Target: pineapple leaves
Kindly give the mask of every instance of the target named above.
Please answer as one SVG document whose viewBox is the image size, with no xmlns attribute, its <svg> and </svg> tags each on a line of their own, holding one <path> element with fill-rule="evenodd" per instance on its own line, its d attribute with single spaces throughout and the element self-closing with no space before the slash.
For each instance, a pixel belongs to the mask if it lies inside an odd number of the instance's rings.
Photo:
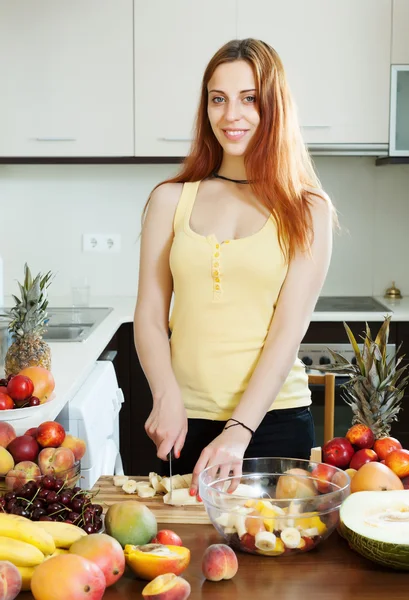
<svg viewBox="0 0 409 600">
<path fill-rule="evenodd" d="M 353 348 L 356 358 L 357 364 L 363 376 L 365 373 L 365 369 L 364 362 L 363 362 L 360 350 L 355 338 L 351 330 L 348 325 L 344 322 L 344 327 L 348 336 L 350 342 Z"/>
</svg>

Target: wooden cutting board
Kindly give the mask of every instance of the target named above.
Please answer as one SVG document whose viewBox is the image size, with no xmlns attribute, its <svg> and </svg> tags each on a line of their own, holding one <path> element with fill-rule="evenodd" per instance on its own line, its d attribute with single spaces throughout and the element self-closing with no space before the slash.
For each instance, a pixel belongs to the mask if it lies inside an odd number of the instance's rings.
<svg viewBox="0 0 409 600">
<path fill-rule="evenodd" d="M 102 505 L 105 513 L 109 506 L 115 503 L 123 501 L 138 501 L 146 505 L 154 514 L 158 522 L 165 523 L 207 524 L 211 523 L 204 506 L 186 506 L 182 507 L 172 506 L 163 503 L 163 496 L 159 495 L 152 498 L 139 498 L 137 494 L 127 494 L 119 487 L 114 486 L 112 476 L 101 476 L 92 489 L 93 493 L 98 492 L 94 498 L 93 502 Z M 129 478 L 138 481 L 148 481 L 148 477 L 139 476 L 130 476 Z"/>
</svg>

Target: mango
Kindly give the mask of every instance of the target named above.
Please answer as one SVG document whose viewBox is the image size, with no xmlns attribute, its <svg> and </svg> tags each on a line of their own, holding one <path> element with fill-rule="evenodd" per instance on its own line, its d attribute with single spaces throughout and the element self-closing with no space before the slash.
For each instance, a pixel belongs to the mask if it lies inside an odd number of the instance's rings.
<svg viewBox="0 0 409 600">
<path fill-rule="evenodd" d="M 142 579 L 151 581 L 160 575 L 171 573 L 178 575 L 182 573 L 187 567 L 190 561 L 190 550 L 182 546 L 155 544 L 148 544 L 137 547 L 133 545 L 126 545 L 124 551 L 126 563 L 136 575 Z"/>
<path fill-rule="evenodd" d="M 159 576 L 145 586 L 142 591 L 142 595 L 145 600 L 187 600 L 191 591 L 191 586 L 186 580 L 172 573 L 168 573 Z"/>
<path fill-rule="evenodd" d="M 105 516 L 105 527 L 107 534 L 113 537 L 120 543 L 123 548 L 127 545 L 144 545 L 150 542 L 157 533 L 157 524 L 156 519 L 151 510 L 139 501 L 130 500 L 116 503 L 109 507 Z"/>
</svg>

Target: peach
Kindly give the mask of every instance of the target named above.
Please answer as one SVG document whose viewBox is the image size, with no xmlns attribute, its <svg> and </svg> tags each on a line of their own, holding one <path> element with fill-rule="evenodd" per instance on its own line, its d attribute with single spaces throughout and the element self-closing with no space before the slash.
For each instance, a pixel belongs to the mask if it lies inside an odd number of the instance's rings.
<svg viewBox="0 0 409 600">
<path fill-rule="evenodd" d="M 75 462 L 75 458 L 73 452 L 68 448 L 45 448 L 38 454 L 38 462 L 42 475 L 49 474 L 59 474 L 72 468 Z"/>
<path fill-rule="evenodd" d="M 358 470 L 365 464 L 369 462 L 373 462 L 378 461 L 378 456 L 374 450 L 366 448 L 367 449 L 362 449 L 357 451 L 353 456 L 350 462 L 350 468 L 353 469 Z"/>
<path fill-rule="evenodd" d="M 0 475 L 3 476 L 7 474 L 11 469 L 13 469 L 15 463 L 13 457 L 8 450 L 3 447 L 0 447 Z"/>
<path fill-rule="evenodd" d="M 374 444 L 374 435 L 371 429 L 367 426 L 363 424 L 354 424 L 348 431 L 345 437 L 351 444 L 359 449 L 372 448 Z"/>
<path fill-rule="evenodd" d="M 46 402 L 51 395 L 55 387 L 55 382 L 52 373 L 45 368 L 40 366 L 30 366 L 19 372 L 19 375 L 24 375 L 30 378 L 34 385 L 33 395 L 39 398 L 41 403 Z"/>
<path fill-rule="evenodd" d="M 18 569 L 15 565 L 8 561 L 2 560 L 4 561 L 0 561 L 0 596 L 1 600 L 14 600 L 20 593 L 22 586 L 22 578 Z"/>
<path fill-rule="evenodd" d="M 86 445 L 85 441 L 70 434 L 66 434 L 64 440 L 61 444 L 61 447 L 68 448 L 73 452 L 76 461 L 81 460 L 85 454 L 86 450 Z"/>
<path fill-rule="evenodd" d="M 41 423 L 38 427 L 36 435 L 36 439 L 38 443 L 41 447 L 51 447 L 55 448 L 60 447 L 64 440 L 66 435 L 65 430 L 61 424 L 55 421 L 48 421 Z"/>
<path fill-rule="evenodd" d="M 7 489 L 11 490 L 15 490 L 21 488 L 27 481 L 34 480 L 42 475 L 40 469 L 36 463 L 29 461 L 23 461 L 16 464 L 13 469 L 8 472 L 6 476 L 5 481 Z"/>
<path fill-rule="evenodd" d="M 391 452 L 386 456 L 385 461 L 386 466 L 390 468 L 399 478 L 404 478 L 409 476 L 409 451 L 405 449 L 399 449 Z"/>
<path fill-rule="evenodd" d="M 260 517 L 260 513 L 257 511 L 253 511 L 245 520 L 245 527 L 248 534 L 255 537 L 256 534 L 261 531 L 265 531 L 266 529 L 263 518 Z"/>
<path fill-rule="evenodd" d="M 36 600 L 67 600 L 67 598 L 74 600 L 99 600 L 103 597 L 106 586 L 105 577 L 100 568 L 93 562 L 81 556 L 69 553 L 56 556 L 45 561 L 36 567 L 33 574 L 31 582 L 31 592 Z"/>
<path fill-rule="evenodd" d="M 24 435 L 28 435 L 33 437 L 36 438 L 37 432 L 38 427 L 30 427 L 24 434 Z"/>
<path fill-rule="evenodd" d="M 235 576 L 238 570 L 238 562 L 235 552 L 228 546 L 224 544 L 212 544 L 205 551 L 202 561 L 202 571 L 205 578 L 211 581 L 218 581 L 231 579 Z"/>
<path fill-rule="evenodd" d="M 386 459 L 386 457 L 391 451 L 402 449 L 402 445 L 396 438 L 390 437 L 384 437 L 376 440 L 373 448 L 376 453 L 381 461 Z"/>
<path fill-rule="evenodd" d="M 309 498 L 317 495 L 317 491 L 310 473 L 308 471 L 298 468 L 294 468 L 287 471 L 282 475 L 279 478 L 276 489 L 276 499 L 282 499 Z"/>
<path fill-rule="evenodd" d="M 123 550 L 119 542 L 106 534 L 91 534 L 86 536 L 82 537 L 71 545 L 69 551 L 74 554 L 82 556 L 94 562 L 103 571 L 106 581 L 107 587 L 115 583 L 123 575 L 125 568 L 125 558 Z"/>
<path fill-rule="evenodd" d="M 0 421 L 0 446 L 4 448 L 7 448 L 8 444 L 16 437 L 16 433 L 12 425 L 4 421 Z"/>
<path fill-rule="evenodd" d="M 320 463 L 315 467 L 311 473 L 311 475 L 314 479 L 314 485 L 320 493 L 328 493 L 331 489 L 331 482 L 336 472 L 335 468 L 330 465 Z"/>
<path fill-rule="evenodd" d="M 146 600 L 187 600 L 191 591 L 191 586 L 186 580 L 172 573 L 168 573 L 159 576 L 145 586 L 142 592 L 142 597 Z"/>
</svg>

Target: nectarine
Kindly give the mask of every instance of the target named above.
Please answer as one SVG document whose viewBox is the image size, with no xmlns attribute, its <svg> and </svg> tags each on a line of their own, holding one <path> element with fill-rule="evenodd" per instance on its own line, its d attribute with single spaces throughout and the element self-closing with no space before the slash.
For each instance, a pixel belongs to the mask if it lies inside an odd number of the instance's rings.
<svg viewBox="0 0 409 600">
<path fill-rule="evenodd" d="M 68 448 L 73 452 L 76 461 L 81 460 L 85 454 L 86 450 L 86 445 L 85 441 L 70 434 L 66 434 L 64 439 L 62 443 L 61 442 L 61 447 Z"/>
<path fill-rule="evenodd" d="M 307 498 L 316 496 L 318 492 L 316 488 L 309 472 L 303 469 L 298 468 L 294 468 L 287 471 L 279 477 L 276 488 L 276 499 L 286 499 Z"/>
<path fill-rule="evenodd" d="M 386 456 L 385 461 L 386 466 L 390 468 L 399 478 L 403 478 L 409 476 L 409 451 L 405 449 L 401 449 L 393 451 Z"/>
<path fill-rule="evenodd" d="M 46 402 L 51 395 L 55 387 L 55 383 L 54 378 L 51 372 L 45 368 L 40 366 L 30 366 L 19 372 L 19 375 L 24 375 L 30 378 L 34 385 L 33 395 L 39 398 L 41 403 Z"/>
<path fill-rule="evenodd" d="M 66 434 L 64 429 L 62 425 L 55 421 L 48 421 L 41 423 L 38 427 L 36 435 L 36 439 L 42 448 L 48 447 L 56 448 L 61 446 L 64 441 Z"/>
<path fill-rule="evenodd" d="M 377 454 L 380 461 L 385 460 L 386 456 L 391 452 L 395 450 L 401 449 L 402 447 L 401 443 L 395 438 L 391 437 L 385 437 L 379 439 L 375 441 L 373 449 Z"/>
<path fill-rule="evenodd" d="M 58 475 L 72 468 L 75 463 L 75 458 L 73 452 L 67 448 L 53 448 L 45 448 L 38 454 L 38 463 L 41 470 L 42 474 Z"/>
<path fill-rule="evenodd" d="M 378 456 L 375 451 L 371 449 L 366 448 L 357 451 L 352 458 L 350 462 L 350 468 L 353 469 L 358 470 L 365 464 L 369 462 L 373 462 L 378 461 Z"/>
<path fill-rule="evenodd" d="M 31 461 L 23 461 L 16 464 L 7 474 L 5 480 L 6 486 L 8 490 L 16 490 L 23 486 L 27 482 L 31 480 L 35 480 L 41 476 L 41 471 L 37 464 Z"/>
<path fill-rule="evenodd" d="M 1 421 L 0 424 L 0 446 L 7 448 L 8 445 L 11 441 L 15 439 L 16 435 L 16 433 L 12 425 L 5 421 Z"/>
<path fill-rule="evenodd" d="M 354 424 L 348 431 L 345 437 L 351 444 L 359 449 L 372 448 L 375 440 L 374 435 L 371 429 L 367 426 L 363 424 Z"/>
<path fill-rule="evenodd" d="M 2 560 L 4 561 L 0 561 L 0 596 L 1 600 L 14 600 L 20 593 L 22 586 L 22 578 L 18 569 L 15 565 L 8 561 Z"/>
</svg>

